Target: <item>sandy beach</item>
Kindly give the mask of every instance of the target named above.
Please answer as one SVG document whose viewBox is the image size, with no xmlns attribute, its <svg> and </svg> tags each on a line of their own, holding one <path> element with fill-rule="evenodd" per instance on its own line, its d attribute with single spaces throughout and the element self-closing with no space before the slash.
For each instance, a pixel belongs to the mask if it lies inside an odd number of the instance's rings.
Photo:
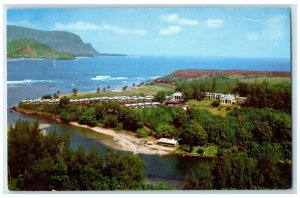
<svg viewBox="0 0 300 198">
<path fill-rule="evenodd" d="M 154 140 L 152 145 L 149 145 L 145 144 L 145 139 L 143 138 L 139 138 L 132 135 L 124 134 L 119 133 L 113 130 L 99 127 L 92 127 L 85 125 L 80 125 L 79 123 L 75 122 L 70 122 L 70 124 L 76 126 L 90 129 L 96 132 L 112 136 L 114 144 L 109 144 L 108 146 L 125 151 L 136 153 L 148 154 L 155 155 L 164 155 L 172 153 L 176 148 L 177 147 L 168 147 L 157 145 L 155 141 Z"/>
<path fill-rule="evenodd" d="M 40 123 L 39 125 L 39 129 L 45 129 L 51 126 L 50 124 L 44 123 Z"/>
</svg>

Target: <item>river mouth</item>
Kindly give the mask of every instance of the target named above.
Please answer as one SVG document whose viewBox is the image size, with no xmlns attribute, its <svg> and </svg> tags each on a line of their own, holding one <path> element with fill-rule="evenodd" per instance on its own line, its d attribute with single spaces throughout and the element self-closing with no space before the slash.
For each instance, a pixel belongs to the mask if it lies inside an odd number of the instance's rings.
<svg viewBox="0 0 300 198">
<path fill-rule="evenodd" d="M 46 118 L 34 115 L 23 114 L 16 112 L 9 112 L 9 110 L 7 115 L 9 120 L 8 125 L 15 123 L 19 119 L 24 119 L 30 121 L 34 121 L 39 120 L 40 124 L 48 127 L 43 129 L 47 133 L 54 130 L 59 134 L 68 135 L 70 140 L 70 144 L 73 149 L 76 149 L 80 146 L 88 151 L 94 148 L 98 150 L 102 153 L 106 153 L 108 149 L 114 148 L 121 154 L 126 152 L 114 142 L 113 137 L 108 135 L 99 133 L 87 128 L 79 127 L 75 126 L 65 123 L 59 122 Z M 138 156 L 146 163 L 145 172 L 146 176 L 150 178 L 157 178 L 151 181 L 162 180 L 167 180 L 172 182 L 172 180 L 183 182 L 191 170 L 197 170 L 200 164 L 203 163 L 209 162 L 214 159 L 206 158 L 202 158 L 191 156 L 187 156 L 175 154 L 159 155 L 155 155 L 143 154 L 139 153 Z"/>
</svg>

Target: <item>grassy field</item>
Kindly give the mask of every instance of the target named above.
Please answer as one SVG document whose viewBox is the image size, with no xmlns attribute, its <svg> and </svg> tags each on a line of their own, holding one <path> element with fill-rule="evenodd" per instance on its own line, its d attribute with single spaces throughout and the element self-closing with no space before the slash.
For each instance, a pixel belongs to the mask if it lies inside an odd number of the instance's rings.
<svg viewBox="0 0 300 198">
<path fill-rule="evenodd" d="M 218 115 L 224 117 L 230 112 L 232 111 L 234 107 L 241 108 L 237 105 L 226 104 L 222 104 L 221 103 L 220 108 L 215 108 L 211 106 L 211 104 L 213 101 L 214 100 L 210 100 L 206 99 L 201 101 L 194 100 L 190 100 L 188 101 L 188 105 L 192 108 L 201 109 L 205 109 L 212 113 L 214 115 Z"/>
<path fill-rule="evenodd" d="M 150 95 L 154 95 L 159 91 L 174 91 L 174 89 L 167 85 L 146 85 L 144 86 L 132 88 L 126 90 L 114 91 L 104 91 L 106 92 L 101 91 L 100 93 L 92 92 L 81 92 L 77 93 L 77 96 L 73 96 L 73 94 L 72 93 L 65 95 L 73 99 L 85 98 L 100 97 L 104 97 L 123 96 L 138 96 L 144 94 L 145 96 Z"/>
<path fill-rule="evenodd" d="M 248 78 L 240 79 L 241 82 L 248 83 L 255 83 L 255 81 L 258 83 L 260 83 L 264 81 L 265 79 L 270 85 L 279 84 L 277 83 L 282 83 L 286 82 L 287 83 L 291 83 L 291 78 L 289 77 L 266 77 L 262 78 Z"/>
</svg>

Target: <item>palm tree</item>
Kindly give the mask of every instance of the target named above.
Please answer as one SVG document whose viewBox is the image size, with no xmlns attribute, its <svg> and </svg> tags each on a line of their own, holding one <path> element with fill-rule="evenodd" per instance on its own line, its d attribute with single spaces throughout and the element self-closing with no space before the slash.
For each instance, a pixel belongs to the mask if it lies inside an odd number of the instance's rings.
<svg viewBox="0 0 300 198">
<path fill-rule="evenodd" d="M 78 95 L 77 94 L 77 88 L 73 88 L 73 90 L 72 91 L 74 96 Z"/>
</svg>

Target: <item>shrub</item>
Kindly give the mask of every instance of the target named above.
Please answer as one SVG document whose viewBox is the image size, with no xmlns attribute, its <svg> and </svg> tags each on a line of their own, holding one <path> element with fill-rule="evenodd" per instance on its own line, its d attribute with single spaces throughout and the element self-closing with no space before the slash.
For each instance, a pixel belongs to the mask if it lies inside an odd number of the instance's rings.
<svg viewBox="0 0 300 198">
<path fill-rule="evenodd" d="M 202 148 L 198 148 L 197 153 L 201 155 L 203 155 L 205 150 Z"/>
<path fill-rule="evenodd" d="M 113 128 L 117 127 L 118 121 L 118 117 L 115 115 L 107 114 L 109 115 L 105 115 L 104 119 L 104 123 L 105 127 L 109 127 Z"/>
<path fill-rule="evenodd" d="M 217 154 L 215 155 L 220 156 L 224 156 L 224 149 L 220 148 L 217 149 Z"/>
<path fill-rule="evenodd" d="M 143 137 L 144 138 L 148 136 L 149 132 L 148 134 L 148 131 L 143 128 L 139 128 L 141 129 L 138 129 L 136 133 L 138 135 L 136 136 Z"/>
<path fill-rule="evenodd" d="M 121 123 L 117 123 L 116 129 L 117 131 L 121 131 L 123 128 L 123 124 Z"/>
<path fill-rule="evenodd" d="M 227 112 L 228 111 L 231 110 L 231 107 L 226 107 Z"/>
<path fill-rule="evenodd" d="M 61 107 L 65 105 L 68 105 L 70 103 L 70 99 L 67 97 L 65 96 L 61 98 L 59 104 Z"/>
<path fill-rule="evenodd" d="M 42 99 L 52 99 L 52 96 L 50 95 L 46 95 L 42 96 Z"/>
<path fill-rule="evenodd" d="M 232 148 L 232 144 L 228 142 L 225 142 L 224 144 L 224 148 L 227 149 Z"/>
<path fill-rule="evenodd" d="M 219 107 L 220 105 L 220 101 L 218 100 L 214 100 L 211 104 L 211 106 L 215 107 Z"/>
</svg>

